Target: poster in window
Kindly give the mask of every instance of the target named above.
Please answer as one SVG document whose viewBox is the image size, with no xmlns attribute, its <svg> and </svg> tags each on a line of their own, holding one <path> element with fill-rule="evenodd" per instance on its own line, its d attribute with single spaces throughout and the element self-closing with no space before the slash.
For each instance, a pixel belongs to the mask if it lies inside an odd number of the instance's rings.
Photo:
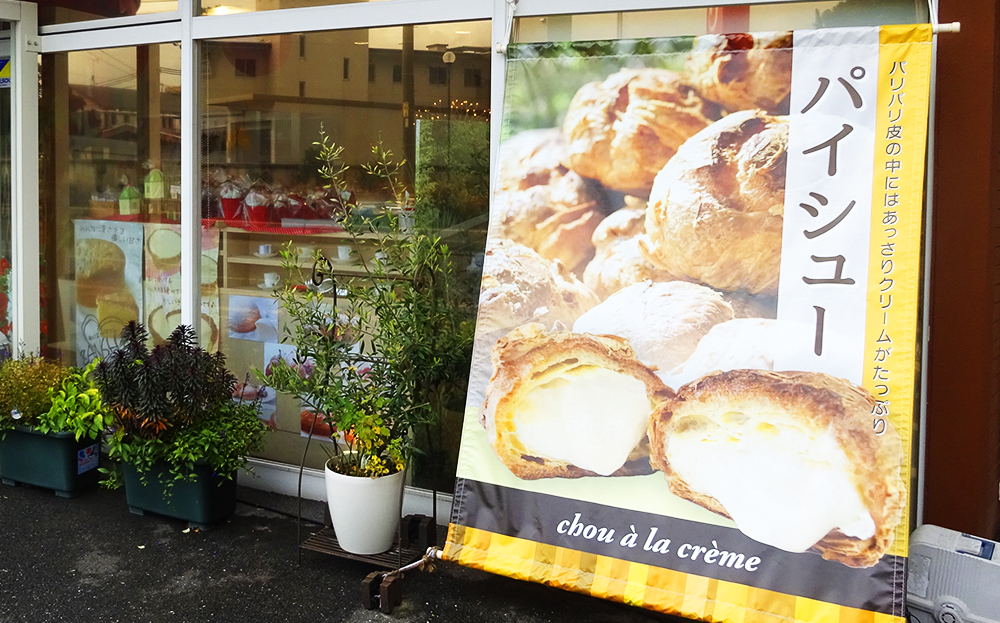
<svg viewBox="0 0 1000 623">
<path fill-rule="evenodd" d="M 142 276 L 144 231 L 141 223 L 81 219 L 75 221 L 75 302 L 77 365 L 84 366 L 95 358 L 107 355 L 118 346 L 121 331 L 129 321 L 141 321 L 143 308 Z"/>
<path fill-rule="evenodd" d="M 155 223 L 145 223 L 145 267 L 144 292 L 147 312 L 145 323 L 154 345 L 165 341 L 181 321 L 181 234 L 179 225 Z M 213 353 L 219 348 L 219 295 L 218 286 L 219 232 L 215 229 L 203 229 L 202 234 L 202 253 L 200 263 L 200 277 L 201 311 L 198 330 L 201 347 Z"/>
</svg>

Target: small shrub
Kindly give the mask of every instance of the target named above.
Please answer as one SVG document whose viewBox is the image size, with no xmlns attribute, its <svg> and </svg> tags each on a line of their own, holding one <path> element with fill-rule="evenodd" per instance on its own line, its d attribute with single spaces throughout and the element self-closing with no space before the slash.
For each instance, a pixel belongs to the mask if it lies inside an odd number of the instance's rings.
<svg viewBox="0 0 1000 623">
<path fill-rule="evenodd" d="M 11 358 L 0 363 L 0 430 L 10 429 L 16 424 L 34 427 L 37 423 L 39 417 L 50 409 L 52 400 L 49 389 L 58 387 L 68 375 L 68 370 L 60 363 L 33 356 L 29 356 L 17 359 Z"/>
</svg>

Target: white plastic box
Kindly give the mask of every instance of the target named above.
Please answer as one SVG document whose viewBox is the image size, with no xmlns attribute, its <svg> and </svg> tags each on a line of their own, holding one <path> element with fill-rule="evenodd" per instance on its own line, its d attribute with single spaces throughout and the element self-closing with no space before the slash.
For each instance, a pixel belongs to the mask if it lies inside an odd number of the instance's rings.
<svg viewBox="0 0 1000 623">
<path fill-rule="evenodd" d="M 923 525 L 912 533 L 910 546 L 907 587 L 907 604 L 911 623 L 1000 623 L 1000 543 L 930 525 Z"/>
</svg>

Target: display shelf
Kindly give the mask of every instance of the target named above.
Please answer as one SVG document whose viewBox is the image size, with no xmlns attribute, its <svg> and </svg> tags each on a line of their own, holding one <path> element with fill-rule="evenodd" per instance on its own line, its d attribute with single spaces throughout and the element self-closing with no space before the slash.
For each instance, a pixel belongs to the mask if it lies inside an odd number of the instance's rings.
<svg viewBox="0 0 1000 623">
<path fill-rule="evenodd" d="M 401 239 L 409 236 L 404 233 L 392 233 L 388 232 L 378 233 L 352 234 L 342 230 L 324 231 L 320 228 L 303 232 L 298 230 L 307 228 L 283 228 L 277 225 L 267 226 L 267 230 L 246 229 L 229 225 L 217 224 L 216 226 L 220 232 L 244 236 L 263 237 L 285 237 L 289 239 L 306 238 L 320 238 L 329 240 L 356 241 L 376 241 L 382 239 Z"/>
<path fill-rule="evenodd" d="M 230 264 L 244 264 L 264 266 L 275 266 L 279 267 L 283 265 L 284 260 L 279 256 L 268 258 L 262 258 L 251 255 L 247 256 L 228 256 L 227 259 Z M 305 258 L 299 258 L 301 262 Z"/>
<path fill-rule="evenodd" d="M 248 286 L 246 287 L 231 287 L 219 288 L 220 294 L 227 295 L 237 295 L 257 297 L 270 296 L 274 293 L 272 288 L 267 288 L 267 289 Z"/>
<path fill-rule="evenodd" d="M 239 264 L 282 267 L 284 262 L 281 257 L 261 258 L 251 255 L 227 256 L 229 264 Z M 335 260 L 332 262 L 335 272 L 339 273 L 364 275 L 366 270 L 357 262 L 348 263 L 340 262 Z M 302 262 L 311 263 L 312 257 L 299 257 L 297 261 Z"/>
</svg>

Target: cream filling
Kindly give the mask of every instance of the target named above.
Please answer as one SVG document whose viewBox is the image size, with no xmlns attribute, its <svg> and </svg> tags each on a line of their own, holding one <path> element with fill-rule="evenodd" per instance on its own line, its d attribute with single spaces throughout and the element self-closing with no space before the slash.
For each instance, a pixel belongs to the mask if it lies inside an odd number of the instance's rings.
<svg viewBox="0 0 1000 623">
<path fill-rule="evenodd" d="M 528 393 L 518 405 L 513 417 L 514 431 L 529 455 L 555 461 L 563 461 L 604 476 L 610 475 L 623 466 L 632 451 L 645 435 L 652 407 L 643 382 L 631 376 L 595 366 L 578 366 L 564 372 Z"/>
<path fill-rule="evenodd" d="M 874 522 L 850 476 L 849 460 L 830 429 L 815 438 L 793 425 L 772 425 L 766 416 L 753 417 L 739 412 L 727 412 L 719 416 L 720 421 L 699 415 L 685 417 L 678 421 L 667 448 L 667 457 L 671 467 L 692 489 L 719 501 L 745 535 L 759 542 L 792 552 L 804 552 L 836 528 L 849 537 L 867 539 L 875 534 Z"/>
</svg>

